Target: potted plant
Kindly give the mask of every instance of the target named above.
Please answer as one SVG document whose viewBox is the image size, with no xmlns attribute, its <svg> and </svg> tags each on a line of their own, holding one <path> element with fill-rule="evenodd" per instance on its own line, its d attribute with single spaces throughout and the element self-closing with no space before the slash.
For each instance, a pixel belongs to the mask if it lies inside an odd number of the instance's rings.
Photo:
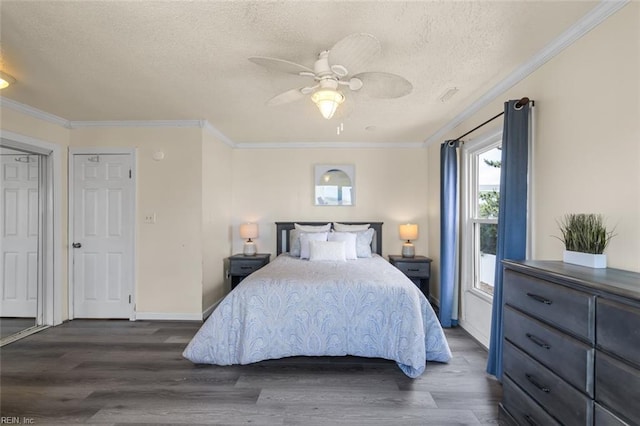
<svg viewBox="0 0 640 426">
<path fill-rule="evenodd" d="M 607 263 L 606 255 L 603 252 L 614 235 L 613 231 L 608 231 L 604 222 L 603 216 L 599 214 L 566 214 L 558 224 L 563 237 L 559 238 L 565 245 L 565 250 L 563 256 L 563 262 L 596 268 L 607 268 Z"/>
</svg>

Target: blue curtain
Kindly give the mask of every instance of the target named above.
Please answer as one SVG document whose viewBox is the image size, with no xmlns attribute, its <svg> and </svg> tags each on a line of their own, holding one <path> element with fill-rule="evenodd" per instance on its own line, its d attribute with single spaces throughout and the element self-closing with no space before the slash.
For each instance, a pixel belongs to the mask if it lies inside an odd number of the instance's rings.
<svg viewBox="0 0 640 426">
<path fill-rule="evenodd" d="M 526 258 L 528 169 L 529 133 L 529 119 L 530 109 L 528 104 L 516 110 L 516 100 L 505 102 L 501 169 L 497 251 L 496 256 L 496 267 L 492 313 L 491 336 L 487 372 L 501 380 L 503 368 L 502 361 L 503 331 L 503 268 L 501 263 L 502 259 L 522 259 Z"/>
<path fill-rule="evenodd" d="M 458 162 L 457 149 L 459 145 L 459 141 L 447 140 L 441 146 L 441 165 L 440 169 L 441 179 L 441 201 L 440 205 L 441 227 L 440 279 L 440 307 L 439 311 L 440 321 L 443 327 L 457 326 L 457 314 L 454 310 L 455 295 L 455 285 L 457 262 L 458 214 L 459 210 L 458 181 Z"/>
</svg>

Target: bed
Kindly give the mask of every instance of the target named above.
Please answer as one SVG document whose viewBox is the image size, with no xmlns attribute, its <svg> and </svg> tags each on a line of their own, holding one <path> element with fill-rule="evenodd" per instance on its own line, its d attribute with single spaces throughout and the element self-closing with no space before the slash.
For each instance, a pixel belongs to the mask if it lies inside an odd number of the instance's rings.
<svg viewBox="0 0 640 426">
<path fill-rule="evenodd" d="M 320 249 L 335 248 L 341 253 L 346 244 L 328 244 L 310 242 L 310 259 L 303 259 L 295 251 L 295 238 L 305 241 L 304 236 L 322 238 L 303 231 L 294 236 L 296 229 L 294 222 L 277 222 L 277 256 L 273 261 L 247 277 L 223 299 L 183 351 L 183 356 L 195 363 L 223 365 L 248 364 L 269 359 L 277 359 L 292 356 L 342 356 L 349 355 L 394 360 L 406 375 L 415 379 L 425 371 L 426 361 L 448 362 L 452 356 L 439 321 L 423 293 L 400 271 L 388 263 L 382 256 L 382 222 L 370 223 L 369 256 L 346 260 L 314 256 Z M 320 227 L 328 222 L 295 222 L 301 227 Z M 360 238 L 364 231 L 348 232 Z M 347 226 L 364 225 L 351 221 Z"/>
</svg>

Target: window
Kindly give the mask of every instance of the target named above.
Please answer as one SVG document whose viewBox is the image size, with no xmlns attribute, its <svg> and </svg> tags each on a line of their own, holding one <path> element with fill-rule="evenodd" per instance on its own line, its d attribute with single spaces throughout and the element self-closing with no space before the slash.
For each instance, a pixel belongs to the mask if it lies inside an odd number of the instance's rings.
<svg viewBox="0 0 640 426">
<path fill-rule="evenodd" d="M 463 172 L 465 176 L 463 192 L 463 273 L 466 283 L 466 288 L 478 292 L 487 297 L 493 297 L 495 269 L 496 265 L 496 254 L 501 163 L 501 135 L 496 135 L 481 141 L 471 143 L 463 151 Z"/>
</svg>

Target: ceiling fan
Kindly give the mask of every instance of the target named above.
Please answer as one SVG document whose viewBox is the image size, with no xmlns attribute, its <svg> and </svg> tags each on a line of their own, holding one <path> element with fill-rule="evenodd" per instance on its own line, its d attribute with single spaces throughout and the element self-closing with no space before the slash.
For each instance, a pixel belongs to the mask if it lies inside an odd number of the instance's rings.
<svg viewBox="0 0 640 426">
<path fill-rule="evenodd" d="M 345 101 L 345 95 L 340 89 L 354 91 L 361 91 L 373 98 L 397 98 L 409 94 L 412 90 L 412 84 L 403 77 L 391 73 L 366 71 L 366 67 L 371 60 L 381 52 L 381 44 L 373 35 L 364 33 L 354 33 L 337 42 L 331 49 L 320 52 L 314 64 L 313 69 L 287 60 L 260 56 L 249 57 L 250 61 L 269 69 L 311 78 L 315 81 L 309 85 L 301 88 L 290 89 L 273 97 L 265 103 L 269 106 L 276 106 L 300 100 L 310 95 L 311 100 L 317 105 L 324 118 L 329 119 L 333 117 L 339 105 Z"/>
</svg>

